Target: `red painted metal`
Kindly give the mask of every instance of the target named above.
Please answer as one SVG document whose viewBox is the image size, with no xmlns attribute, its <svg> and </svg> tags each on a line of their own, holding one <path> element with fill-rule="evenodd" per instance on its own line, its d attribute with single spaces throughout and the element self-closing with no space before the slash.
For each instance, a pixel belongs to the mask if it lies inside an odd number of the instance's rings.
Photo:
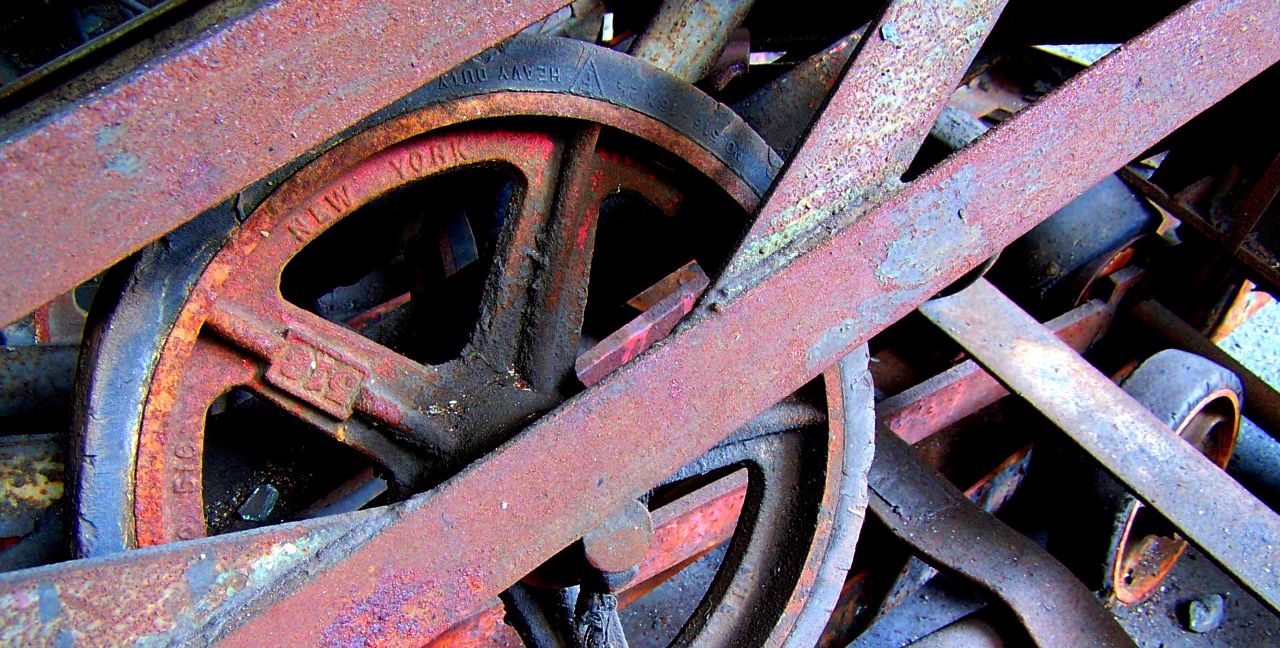
<svg viewBox="0 0 1280 648">
<path fill-rule="evenodd" d="M 736 472 L 686 495 L 653 511 L 653 534 L 635 577 L 617 593 L 620 607 L 624 608 L 666 581 L 675 573 L 732 537 L 747 491 L 746 473 Z M 502 606 L 496 598 L 491 604 L 450 629 L 433 641 L 432 646 L 504 645 L 512 630 L 501 622 Z"/>
<path fill-rule="evenodd" d="M 624 151 L 596 147 L 595 135 L 584 141 L 580 152 L 558 132 L 487 126 L 421 134 L 462 119 L 544 113 L 546 96 L 535 93 L 497 93 L 433 106 L 374 127 L 334 149 L 283 184 L 250 218 L 210 263 L 173 328 L 153 377 L 138 443 L 134 513 L 138 544 L 144 546 L 204 535 L 201 466 L 197 458 L 203 445 L 205 415 L 214 399 L 233 387 L 245 386 L 326 433 L 389 466 L 411 466 L 395 476 L 402 486 L 413 484 L 416 460 L 351 417 L 353 411 L 449 454 L 460 455 L 534 413 L 551 408 L 561 377 L 548 370 L 517 372 L 522 348 L 565 351 L 553 362 L 544 356 L 542 365 L 570 368 L 581 322 L 574 326 L 567 312 L 581 316 L 599 206 L 610 193 L 624 188 L 672 212 L 681 189 L 650 165 Z M 523 192 L 511 240 L 495 265 L 504 274 L 489 294 L 467 351 L 443 364 L 425 366 L 287 301 L 280 290 L 282 270 L 294 256 L 333 225 L 374 198 L 408 182 L 479 164 L 501 165 L 518 178 Z M 587 131 L 598 132 L 601 123 L 664 143 L 739 200 L 744 216 L 757 201 L 716 158 L 669 130 L 634 112 L 561 96 L 556 103 L 562 119 L 583 118 Z M 691 308 L 699 282 L 694 280 L 653 313 L 666 313 L 651 328 L 640 327 L 637 349 L 610 349 L 614 336 L 602 343 L 606 370 L 642 352 Z M 538 327 L 526 320 L 526 293 L 534 283 L 541 285 Z M 548 247 L 565 256 L 536 265 L 527 251 Z M 547 234 L 567 243 L 550 246 Z"/>
<path fill-rule="evenodd" d="M 253 645 L 265 640 L 318 644 L 335 637 L 363 638 L 370 629 L 371 611 L 387 604 L 391 585 L 407 622 L 394 631 L 401 642 L 433 636 L 590 529 L 618 508 L 746 422 L 764 404 L 778 401 L 877 331 L 907 312 L 1154 142 L 1280 58 L 1280 7 L 1264 1 L 1201 0 L 1183 9 L 941 165 L 886 202 L 730 302 L 713 301 L 705 317 L 544 418 L 442 487 L 406 503 L 400 521 L 256 617 L 228 637 L 230 645 Z M 820 185 L 832 181 L 816 165 L 800 164 L 787 172 Z M 397 577 L 372 583 L 365 575 L 372 571 Z M 1107 119 L 1072 120 L 1082 113 L 1107 115 Z M 842 126 L 851 132 L 860 126 L 850 119 Z M 786 203 L 791 197 L 775 193 L 772 199 Z M 822 150 L 807 159 L 822 160 Z"/>
<path fill-rule="evenodd" d="M 898 0 L 890 5 L 859 45 L 852 63 L 792 161 L 792 171 L 779 179 L 722 280 L 722 285 L 749 284 L 813 246 L 833 229 L 846 225 L 868 206 L 884 199 L 901 186 L 899 181 L 1003 9 L 1005 0 L 973 0 L 940 4 Z"/>
<path fill-rule="evenodd" d="M 712 294 L 698 321 L 572 400 L 448 482 L 395 508 L 394 520 L 372 517 L 315 567 L 321 571 L 304 583 L 280 579 L 271 595 L 249 602 L 208 632 L 232 645 L 424 642 L 448 628 L 618 509 L 812 377 L 1154 142 L 1280 58 L 1280 8 L 1265 0 L 1198 0 L 849 224 L 736 296 Z M 825 173 L 822 160 L 836 157 L 839 132 L 855 133 L 862 125 L 838 113 L 829 147 L 811 142 L 812 152 L 788 171 L 791 185 L 831 186 L 840 179 Z M 33 592 L 42 587 L 38 574 L 0 578 L 0 593 Z M 838 222 L 853 206 L 837 197 L 816 196 L 810 207 L 828 210 Z M 794 205 L 795 197 L 778 191 L 764 213 Z M 122 582 L 110 569 L 98 577 Z M 916 64 L 906 51 L 898 65 Z M 1076 120 L 1082 113 L 1106 119 Z"/>
<path fill-rule="evenodd" d="M 696 262 L 691 262 L 639 296 L 630 301 L 648 305 L 643 313 L 578 357 L 575 363 L 575 370 L 580 381 L 587 386 L 593 385 L 609 373 L 638 356 L 659 340 L 667 336 L 680 320 L 692 310 L 696 301 L 710 283 Z M 675 276 L 675 282 L 668 281 Z"/>
<path fill-rule="evenodd" d="M 0 324 L 7 324 L 151 241 L 403 95 L 567 3 L 563 0 L 539 0 L 498 5 L 468 0 L 400 0 L 316 2 L 312 0 L 283 0 L 267 4 L 165 59 L 144 68 L 0 145 L 0 195 L 6 196 L 0 222 L 6 238 L 0 258 Z"/>
<path fill-rule="evenodd" d="M 908 443 L 915 444 L 1008 395 L 1008 391 L 973 360 L 965 361 L 877 404 L 877 419 Z M 1082 352 L 1103 334 L 1110 323 L 1114 310 L 1101 301 L 1091 301 L 1047 323 L 1048 327 L 1073 349 Z"/>
<path fill-rule="evenodd" d="M 89 638 L 106 646 L 150 640 L 160 644 L 198 642 L 201 625 L 244 603 L 269 582 L 316 558 L 318 551 L 378 514 L 365 512 L 322 519 L 161 548 L 119 554 L 103 559 L 68 562 L 10 575 L 6 584 L 6 604 L 0 608 L 6 643 L 34 646 L 57 645 L 59 638 Z"/>
</svg>

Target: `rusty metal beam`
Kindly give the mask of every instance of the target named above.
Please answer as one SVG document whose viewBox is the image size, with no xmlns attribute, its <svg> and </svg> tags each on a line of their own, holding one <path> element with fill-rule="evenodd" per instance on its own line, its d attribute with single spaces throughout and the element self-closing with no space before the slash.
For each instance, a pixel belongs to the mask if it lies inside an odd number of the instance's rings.
<svg viewBox="0 0 1280 648">
<path fill-rule="evenodd" d="M 1186 7 L 930 172 L 893 198 L 733 300 L 711 301 L 698 321 L 547 416 L 445 485 L 406 504 L 400 523 L 363 546 L 240 628 L 230 643 L 253 644 L 266 637 L 308 644 L 328 632 L 357 628 L 361 610 L 380 600 L 376 585 L 362 576 L 371 568 L 407 576 L 397 585 L 415 604 L 406 614 L 418 622 L 410 636 L 430 636 L 526 573 L 666 475 L 705 451 L 764 407 L 783 398 L 851 350 L 1187 120 L 1280 59 L 1280 7 L 1265 1 L 1201 0 Z M 794 166 L 786 173 L 819 184 L 835 180 L 824 174 L 819 150 Z M 862 126 L 850 118 L 837 128 L 852 133 Z M 284 618 L 290 637 L 278 636 Z M 1072 119 L 1084 113 L 1107 118 Z M 830 209 L 848 207 L 832 200 Z"/>
<path fill-rule="evenodd" d="M 222 608 L 218 625 L 192 629 L 191 637 L 224 638 L 229 645 L 304 644 L 350 641 L 423 642 L 452 625 L 617 510 L 814 376 L 1187 120 L 1280 59 L 1280 7 L 1267 0 L 1197 0 L 976 142 L 736 297 L 713 294 L 689 326 L 554 411 L 451 480 L 392 509 L 394 520 L 362 525 L 345 536 L 340 550 L 325 552 L 307 567 L 306 577 L 278 578 L 270 595 Z M 42 588 L 60 589 L 60 582 L 41 579 L 40 572 L 0 576 L 0 595 L 37 597 Z M 833 181 L 816 155 L 786 172 L 819 185 Z M 851 134 L 862 126 L 848 118 L 836 126 Z M 825 207 L 836 212 L 850 206 L 832 198 Z"/>
<path fill-rule="evenodd" d="M 972 360 L 966 360 L 902 392 L 876 403 L 877 419 L 909 444 L 915 444 L 1009 395 L 1006 389 Z M 1073 349 L 1082 352 L 1101 336 L 1111 322 L 1114 311 L 1101 301 L 1093 300 L 1045 324 Z"/>
<path fill-rule="evenodd" d="M 1183 535 L 1274 610 L 1280 610 L 1280 518 L 1192 446 L 1177 436 L 1158 418 L 984 280 L 957 294 L 929 302 L 919 309 L 1013 391 L 1036 407 L 1139 497 L 1169 520 Z M 1212 493 L 1212 504 L 1206 504 L 1205 493 Z"/>
<path fill-rule="evenodd" d="M 499 4 L 469 0 L 339 0 L 332 2 L 281 0 L 266 4 L 177 53 L 142 68 L 80 102 L 0 144 L 0 194 L 6 198 L 0 221 L 5 240 L 0 258 L 0 326 L 9 323 L 98 272 L 412 90 L 567 3 L 563 0 L 541 0 Z"/>
<path fill-rule="evenodd" d="M 734 294 L 780 267 L 900 188 L 900 180 L 1005 6 L 1005 0 L 970 0 L 942 5 L 903 0 L 892 1 L 859 44 L 851 63 L 791 162 L 792 170 L 779 179 L 718 284 L 721 290 Z M 808 170 L 821 169 L 820 182 Z"/>
<path fill-rule="evenodd" d="M 49 646 L 97 642 L 106 646 L 150 642 L 154 645 L 172 645 L 188 635 L 193 625 L 216 624 L 226 608 L 256 597 L 276 579 L 302 569 L 322 551 L 336 549 L 343 536 L 381 517 L 377 512 L 361 512 L 119 554 L 110 557 L 61 563 L 8 574 L 0 617 L 0 641 L 8 645 Z M 103 627 L 103 619 L 110 619 L 109 628 Z"/>
<path fill-rule="evenodd" d="M 915 457 L 910 447 L 887 428 L 880 427 L 876 438 L 877 452 L 869 478 L 872 511 L 892 534 L 916 550 L 935 567 L 953 571 L 985 588 L 1008 605 L 1038 646 L 1131 646 L 1136 645 L 1102 604 L 1066 567 L 1033 541 L 978 507 L 942 476 Z"/>
<path fill-rule="evenodd" d="M 915 444 L 1008 395 L 1008 391 L 995 379 L 972 360 L 964 361 L 922 382 L 876 403 L 877 420 L 891 429 L 909 444 Z M 1048 322 L 1044 325 L 1070 347 L 1082 353 L 1103 336 L 1110 327 L 1122 300 L 1143 275 L 1142 269 L 1132 266 L 1120 270 L 1103 279 L 1099 288 L 1109 289 L 1105 301 L 1093 299 Z"/>
<path fill-rule="evenodd" d="M 682 80 L 690 83 L 698 81 L 711 72 L 736 27 L 741 24 L 755 0 L 664 0 L 644 33 L 637 37 L 630 50 L 631 55 L 644 60 Z"/>
</svg>

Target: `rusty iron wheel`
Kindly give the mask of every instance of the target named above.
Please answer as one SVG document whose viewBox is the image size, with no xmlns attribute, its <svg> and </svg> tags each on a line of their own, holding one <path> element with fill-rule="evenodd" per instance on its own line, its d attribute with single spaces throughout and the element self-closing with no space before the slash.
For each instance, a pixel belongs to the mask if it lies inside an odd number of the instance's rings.
<svg viewBox="0 0 1280 648">
<path fill-rule="evenodd" d="M 623 54 L 564 39 L 517 39 L 468 62 L 143 251 L 113 283 L 120 299 L 93 314 L 82 362 L 76 444 L 85 460 L 75 467 L 78 552 L 90 556 L 244 528 L 235 505 L 264 473 L 238 470 L 235 458 L 213 461 L 213 428 L 240 430 L 238 443 L 284 444 L 275 478 L 293 482 L 274 496 L 291 516 L 338 511 L 370 501 L 341 494 L 385 480 L 381 504 L 438 484 L 583 387 L 575 362 L 586 348 L 613 343 L 628 317 L 624 302 L 692 260 L 716 274 L 780 164 L 776 155 L 732 111 L 683 82 Z M 817 637 L 847 571 L 862 513 L 848 502 L 866 486 L 845 464 L 847 443 L 866 444 L 870 429 L 847 435 L 827 418 L 820 384 L 806 399 L 781 403 L 644 498 L 656 516 L 693 496 L 737 492 L 740 512 L 722 518 L 733 538 L 715 581 L 676 643 L 714 636 L 719 643 Z M 647 556 L 651 588 L 707 548 L 667 552 L 655 545 Z M 332 475 L 303 463 L 311 461 L 347 471 Z M 300 421 L 310 437 L 292 432 Z"/>
</svg>

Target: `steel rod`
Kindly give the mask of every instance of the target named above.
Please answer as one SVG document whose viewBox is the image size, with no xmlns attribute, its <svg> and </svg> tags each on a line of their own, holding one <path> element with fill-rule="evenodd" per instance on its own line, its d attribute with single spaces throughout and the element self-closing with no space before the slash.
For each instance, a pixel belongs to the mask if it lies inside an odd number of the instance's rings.
<svg viewBox="0 0 1280 648">
<path fill-rule="evenodd" d="M 447 482 L 394 508 L 393 520 L 365 521 L 298 571 L 275 576 L 268 595 L 229 603 L 211 620 L 185 635 L 192 642 L 225 638 L 229 645 L 318 644 L 328 637 L 423 643 L 465 616 L 617 510 L 797 388 L 1174 129 L 1280 59 L 1280 7 L 1268 0 L 1197 0 L 842 228 L 828 233 L 811 251 L 780 267 L 737 296 L 714 295 L 691 324 L 539 421 Z M 39 573 L 0 575 L 0 594 L 39 601 L 42 588 L 59 587 Z M 837 180 L 824 173 L 820 147 L 786 172 L 822 187 Z M 838 197 L 816 196 L 809 205 L 837 211 L 850 207 Z M 44 621 L 32 614 L 28 622 L 54 631 L 65 614 Z M 837 125 L 852 132 L 861 127 L 854 118 Z M 93 577 L 121 582 L 113 569 Z M 793 197 L 776 193 L 771 199 L 786 205 Z"/>
<path fill-rule="evenodd" d="M 10 323 L 243 188 L 470 57 L 568 3 L 564 0 L 541 0 L 498 4 L 469 0 L 343 0 L 319 3 L 308 0 L 282 0 L 265 4 L 172 55 L 145 67 L 0 143 L 0 194 L 5 197 L 0 223 L 6 237 L 0 253 L 0 326 Z"/>
<path fill-rule="evenodd" d="M 919 310 L 963 347 L 994 376 L 1050 419 L 1114 476 L 1172 523 L 1184 536 L 1275 611 L 1280 606 L 1280 517 L 1184 440 L 1178 437 L 1158 418 L 985 280 L 959 293 L 924 304 Z"/>
</svg>

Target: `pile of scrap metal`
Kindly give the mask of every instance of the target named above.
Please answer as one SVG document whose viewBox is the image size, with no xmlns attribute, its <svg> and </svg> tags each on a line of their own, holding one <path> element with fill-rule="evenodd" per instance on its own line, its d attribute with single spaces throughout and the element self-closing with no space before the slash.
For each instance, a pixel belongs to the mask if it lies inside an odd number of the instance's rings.
<svg viewBox="0 0 1280 648">
<path fill-rule="evenodd" d="M 0 645 L 857 645 L 1264 645 L 1280 630 L 1280 395 L 1216 345 L 1280 288 L 1280 4 L 1269 0 L 1201 0 L 1122 3 L 1007 0 L 711 1 L 232 0 L 30 1 L 3 10 L 0 73 Z"/>
</svg>

